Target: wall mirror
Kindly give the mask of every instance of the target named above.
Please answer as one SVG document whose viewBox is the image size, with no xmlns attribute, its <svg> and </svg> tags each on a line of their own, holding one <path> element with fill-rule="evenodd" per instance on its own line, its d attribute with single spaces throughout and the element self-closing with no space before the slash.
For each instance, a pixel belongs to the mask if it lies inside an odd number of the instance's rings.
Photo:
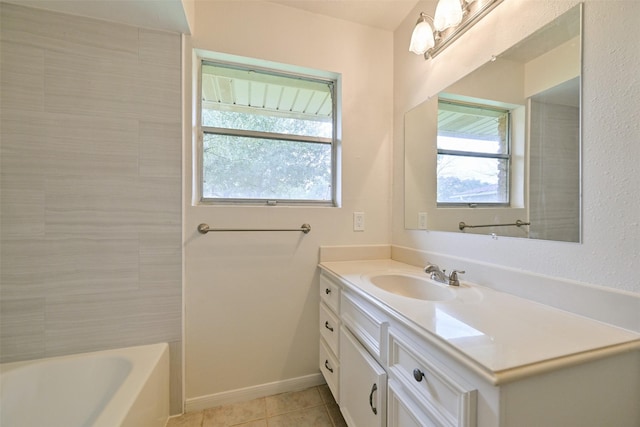
<svg viewBox="0 0 640 427">
<path fill-rule="evenodd" d="M 405 228 L 528 238 L 572 242 L 580 242 L 581 236 L 581 51 L 582 6 L 578 5 L 474 71 L 405 114 Z"/>
</svg>

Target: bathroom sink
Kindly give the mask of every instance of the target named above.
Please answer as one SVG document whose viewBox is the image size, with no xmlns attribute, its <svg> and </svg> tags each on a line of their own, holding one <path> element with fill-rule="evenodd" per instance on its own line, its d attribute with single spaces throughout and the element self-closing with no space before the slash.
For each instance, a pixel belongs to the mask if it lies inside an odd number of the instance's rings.
<svg viewBox="0 0 640 427">
<path fill-rule="evenodd" d="M 374 286 L 391 293 L 402 296 L 416 299 L 432 301 L 446 301 L 454 299 L 456 295 L 454 291 L 443 284 L 437 284 L 426 277 L 423 278 L 418 276 L 400 273 L 386 273 L 368 276 L 366 277 Z"/>
</svg>

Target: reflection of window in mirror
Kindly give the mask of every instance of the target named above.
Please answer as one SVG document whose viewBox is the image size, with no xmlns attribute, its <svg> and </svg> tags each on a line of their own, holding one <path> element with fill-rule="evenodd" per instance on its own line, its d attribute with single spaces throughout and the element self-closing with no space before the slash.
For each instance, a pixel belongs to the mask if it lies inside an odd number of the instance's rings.
<svg viewBox="0 0 640 427">
<path fill-rule="evenodd" d="M 437 164 L 437 206 L 510 206 L 510 166 L 511 146 L 510 129 L 511 123 L 510 110 L 487 105 L 472 104 L 449 100 L 439 99 L 438 105 Z"/>
</svg>

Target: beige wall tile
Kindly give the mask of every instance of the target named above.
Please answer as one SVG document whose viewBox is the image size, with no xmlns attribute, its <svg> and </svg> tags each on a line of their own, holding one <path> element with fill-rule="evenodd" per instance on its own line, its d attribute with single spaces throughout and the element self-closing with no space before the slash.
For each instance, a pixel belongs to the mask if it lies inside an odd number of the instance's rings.
<svg viewBox="0 0 640 427">
<path fill-rule="evenodd" d="M 182 275 L 181 266 L 181 234 L 179 230 L 174 232 L 156 232 L 158 233 L 147 232 L 139 234 L 139 283 L 141 288 L 165 286 L 171 288 L 175 288 L 175 283 L 180 283 Z"/>
<path fill-rule="evenodd" d="M 25 109 L 35 111 L 42 111 L 44 106 L 44 49 L 2 40 L 0 47 L 0 79 L 3 89 L 0 104 L 3 109 Z"/>
<path fill-rule="evenodd" d="M 107 299 L 110 293 L 139 289 L 139 251 L 137 239 L 103 239 L 97 240 L 82 238 L 31 239 L 16 240 L 3 239 L 2 244 L 2 281 L 1 294 L 2 298 L 46 297 L 50 296 L 57 297 L 78 294 L 98 294 Z"/>
<path fill-rule="evenodd" d="M 68 295 L 48 298 L 46 308 L 46 351 L 48 355 L 56 355 L 152 343 L 180 340 L 181 296 L 179 291 L 160 289 L 151 291 L 114 292 L 107 296 L 98 294 L 80 295 Z"/>
<path fill-rule="evenodd" d="M 180 122 L 169 123 L 165 122 L 140 122 L 139 137 L 139 170 L 140 176 L 151 177 L 168 177 L 181 178 L 182 153 L 182 130 Z"/>
<path fill-rule="evenodd" d="M 49 49 L 45 51 L 44 62 L 45 70 L 52 72 L 61 73 L 68 73 L 72 75 L 82 76 L 90 82 L 98 80 L 109 81 L 109 77 L 116 78 L 120 81 L 128 79 L 133 80 L 138 74 L 140 68 L 138 55 L 122 55 L 121 51 L 109 50 L 103 50 L 100 55 L 89 54 L 81 51 L 69 51 L 54 49 Z M 133 47 L 138 46 L 138 42 L 133 40 Z"/>
<path fill-rule="evenodd" d="M 0 234 L 2 321 L 0 357 L 17 360 L 168 341 L 171 347 L 171 411 L 181 411 L 182 318 L 181 189 L 180 153 L 181 141 L 181 36 L 1 3 L 0 8 L 2 115 L 0 119 L 1 157 L 0 212 L 3 222 Z"/>
<path fill-rule="evenodd" d="M 41 117 L 42 113 L 34 110 L 15 109 L 3 107 L 2 111 L 0 131 L 0 151 L 2 156 L 0 160 L 2 168 L 3 181 L 10 175 L 34 175 L 43 176 L 43 168 L 46 163 L 47 152 L 45 147 L 46 129 L 41 126 L 35 126 L 33 122 L 34 117 Z"/>
<path fill-rule="evenodd" d="M 30 238 L 10 239 L 5 237 L 3 232 L 1 243 L 0 270 L 0 280 L 2 284 L 0 288 L 0 296 L 3 301 L 7 298 L 31 298 L 44 295 L 47 291 L 46 281 L 48 274 L 42 262 L 46 258 L 47 250 L 46 240 L 39 238 Z M 3 351 L 2 345 L 0 351 Z"/>
<path fill-rule="evenodd" d="M 151 87 L 145 87 L 146 79 L 139 79 L 133 90 L 135 91 L 135 96 L 136 108 L 145 112 L 144 117 L 140 117 L 141 119 L 159 121 L 179 122 L 181 113 L 181 91 L 179 86 L 165 85 L 158 84 Z"/>
<path fill-rule="evenodd" d="M 44 233 L 44 177 L 39 175 L 7 174 L 3 173 L 0 176 L 0 212 L 2 213 L 0 235 L 2 239 L 12 239 L 28 237 L 42 237 Z"/>
<path fill-rule="evenodd" d="M 141 91 L 137 89 L 135 80 L 128 77 L 115 75 L 111 77 L 101 72 L 90 69 L 75 69 L 47 68 L 45 74 L 45 110 L 50 112 L 67 113 L 67 114 L 104 116 L 137 119 L 145 116 L 145 111 L 139 109 L 144 102 L 138 99 Z"/>
<path fill-rule="evenodd" d="M 98 177 L 58 176 L 53 176 L 48 179 L 46 185 L 45 224 L 47 234 L 54 236 L 86 236 L 110 238 L 135 238 L 143 215 L 141 208 L 142 204 L 138 198 L 137 177 L 111 175 Z"/>
<path fill-rule="evenodd" d="M 46 240 L 47 254 L 43 264 L 44 269 L 48 274 L 46 281 L 47 296 L 55 297 L 59 295 L 88 294 L 110 294 L 126 290 L 134 290 L 138 288 L 139 276 L 139 252 L 137 239 L 108 239 L 72 238 L 62 238 L 50 239 Z"/>
<path fill-rule="evenodd" d="M 16 174 L 29 175 L 82 175 L 93 176 L 97 175 L 136 176 L 138 171 L 138 122 L 134 120 L 115 119 L 104 117 L 79 116 L 51 113 L 38 113 L 20 110 L 3 111 L 2 124 L 2 175 Z"/>
<path fill-rule="evenodd" d="M 138 57 L 138 29 L 130 26 L 77 17 L 49 11 L 27 8 L 2 2 L 2 15 L 6 17 L 2 22 L 2 39 L 13 41 L 50 50 L 55 50 L 73 53 L 81 53 L 88 56 L 100 57 L 106 54 L 115 54 L 122 58 Z"/>
<path fill-rule="evenodd" d="M 139 46 L 140 44 L 139 57 L 141 62 L 145 62 L 153 66 L 154 70 L 158 66 L 169 67 L 177 70 L 181 70 L 181 61 L 180 57 L 172 53 L 181 51 L 181 37 L 175 34 L 161 31 L 157 31 L 145 29 L 140 29 L 139 36 Z"/>
<path fill-rule="evenodd" d="M 140 214 L 139 223 L 141 232 L 145 231 L 150 232 L 176 232 L 181 230 L 181 209 L 180 205 L 182 192 L 180 178 L 176 177 L 164 178 L 166 177 L 140 177 L 136 186 L 138 210 Z"/>
<path fill-rule="evenodd" d="M 0 341 L 2 345 L 2 353 L 0 359 L 0 363 L 43 357 L 45 353 L 44 339 L 45 301 L 41 298 L 26 298 L 11 300 L 3 299 L 0 303 Z"/>
<path fill-rule="evenodd" d="M 180 82 L 182 73 L 181 68 L 177 68 L 144 62 L 140 62 L 137 68 L 137 83 L 140 87 L 152 90 L 160 85 L 164 85 L 167 86 L 173 90 L 180 90 L 179 86 L 171 82 Z"/>
</svg>

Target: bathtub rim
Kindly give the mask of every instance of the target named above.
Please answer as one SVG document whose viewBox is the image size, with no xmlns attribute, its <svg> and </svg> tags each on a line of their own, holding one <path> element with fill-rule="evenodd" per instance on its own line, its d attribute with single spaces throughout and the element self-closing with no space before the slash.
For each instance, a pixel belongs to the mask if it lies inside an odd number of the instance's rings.
<svg viewBox="0 0 640 427">
<path fill-rule="evenodd" d="M 10 362 L 0 364 L 0 375 L 32 365 L 69 360 L 88 358 L 107 358 L 111 357 L 124 358 L 132 362 L 132 368 L 120 386 L 98 416 L 92 427 L 109 427 L 118 426 L 124 423 L 146 383 L 154 372 L 161 364 L 165 365 L 168 383 L 169 357 L 169 346 L 167 342 L 158 343 L 95 351 L 20 361 Z M 169 393 L 167 382 L 166 409 L 166 419 L 169 415 L 168 411 Z"/>
</svg>

